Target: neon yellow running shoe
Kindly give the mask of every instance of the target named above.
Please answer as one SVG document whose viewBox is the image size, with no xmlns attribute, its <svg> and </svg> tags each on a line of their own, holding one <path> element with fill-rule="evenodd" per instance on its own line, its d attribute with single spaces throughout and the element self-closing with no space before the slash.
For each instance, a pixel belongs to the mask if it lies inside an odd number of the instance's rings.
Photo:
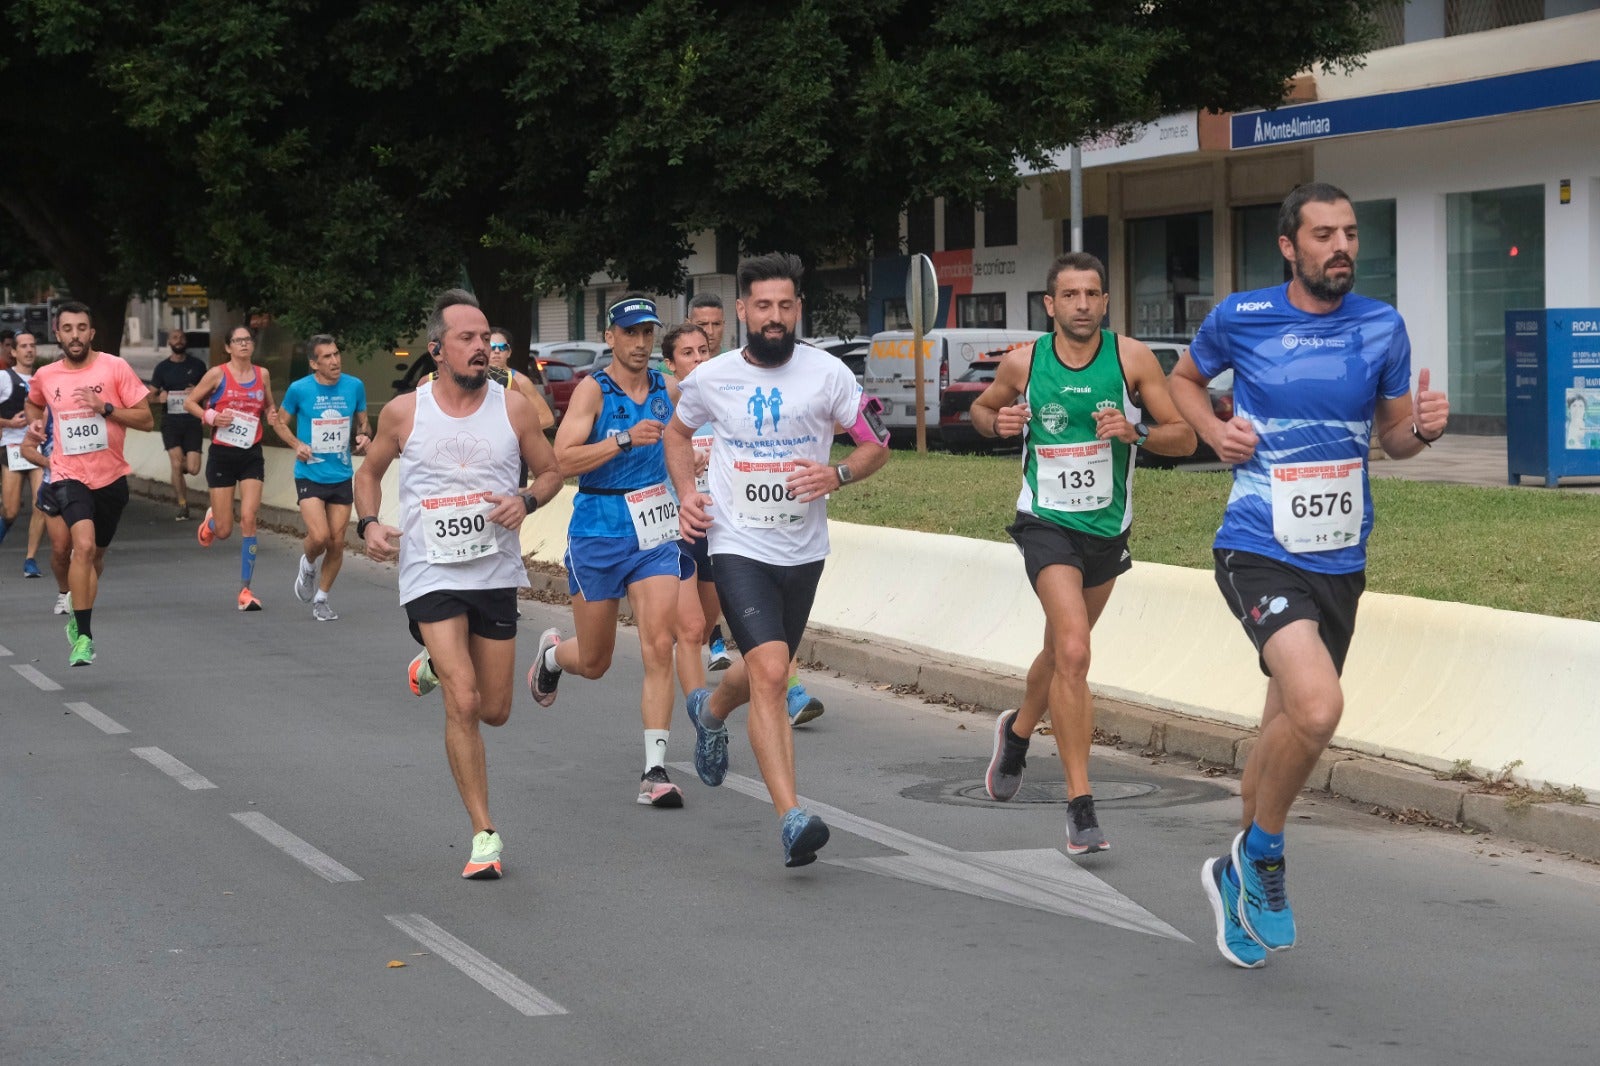
<svg viewBox="0 0 1600 1066">
<path fill-rule="evenodd" d="M 69 667 L 75 667 L 92 665 L 95 660 L 95 654 L 93 641 L 90 637 L 78 635 L 74 638 L 72 650 L 69 659 Z"/>
<path fill-rule="evenodd" d="M 425 696 L 439 686 L 439 682 L 431 667 L 431 661 L 425 648 L 408 665 L 408 684 L 413 694 L 419 697 Z"/>
</svg>

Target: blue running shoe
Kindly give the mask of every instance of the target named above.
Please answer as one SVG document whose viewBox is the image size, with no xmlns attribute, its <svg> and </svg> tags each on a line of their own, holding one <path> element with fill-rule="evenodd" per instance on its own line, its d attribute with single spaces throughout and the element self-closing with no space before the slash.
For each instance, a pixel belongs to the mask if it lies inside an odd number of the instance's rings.
<svg viewBox="0 0 1600 1066">
<path fill-rule="evenodd" d="M 1203 866 L 1202 883 L 1217 926 L 1216 942 L 1220 953 L 1229 962 L 1242 968 L 1259 968 L 1265 965 L 1267 950 L 1249 935 L 1237 917 L 1239 892 L 1227 875 L 1227 870 L 1233 861 L 1230 856 L 1207 859 Z"/>
<path fill-rule="evenodd" d="M 824 706 L 820 700 L 810 695 L 802 684 L 796 683 L 787 689 L 787 711 L 791 726 L 796 727 L 804 725 L 824 714 Z"/>
<path fill-rule="evenodd" d="M 713 672 L 725 670 L 731 666 L 732 660 L 728 653 L 724 639 L 720 635 L 712 637 L 709 647 L 709 658 L 708 669 Z"/>
<path fill-rule="evenodd" d="M 1243 854 L 1244 832 L 1240 832 L 1234 840 L 1231 851 L 1231 861 L 1239 872 L 1241 889 L 1237 916 L 1247 931 L 1269 951 L 1287 950 L 1295 945 L 1297 937 L 1293 914 L 1287 898 L 1285 878 L 1286 859 L 1282 856 L 1272 859 L 1247 860 Z"/>
<path fill-rule="evenodd" d="M 23 576 L 26 578 L 41 578 L 42 576 L 36 562 L 33 558 L 29 557 L 24 560 L 23 569 Z"/>
<path fill-rule="evenodd" d="M 687 697 L 687 712 L 696 732 L 694 759 L 697 775 L 706 786 L 715 787 L 722 784 L 728 768 L 728 734 L 725 724 L 711 729 L 702 725 L 701 718 L 706 709 L 711 690 L 700 687 Z"/>
<path fill-rule="evenodd" d="M 819 817 L 810 814 L 800 807 L 793 807 L 785 814 L 782 829 L 782 840 L 785 856 L 785 866 L 792 868 L 807 865 L 815 861 L 817 851 L 829 841 L 830 830 Z"/>
</svg>

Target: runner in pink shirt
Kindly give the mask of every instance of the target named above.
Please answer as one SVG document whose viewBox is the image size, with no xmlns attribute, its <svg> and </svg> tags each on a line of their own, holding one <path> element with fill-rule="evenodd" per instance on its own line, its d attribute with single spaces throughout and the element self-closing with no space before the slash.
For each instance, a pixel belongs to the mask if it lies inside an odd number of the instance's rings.
<svg viewBox="0 0 1600 1066">
<path fill-rule="evenodd" d="M 71 648 L 69 666 L 90 666 L 96 659 L 90 621 L 105 553 L 115 534 L 129 495 L 124 445 L 127 428 L 151 430 L 154 420 L 146 401 L 148 389 L 126 362 L 118 356 L 93 350 L 94 327 L 88 306 L 70 301 L 60 305 L 55 333 L 64 358 L 39 369 L 31 379 L 27 410 L 30 421 L 41 420 L 47 408 L 54 417 L 56 444 L 50 459 L 50 487 L 71 534 L 72 548 L 69 576 L 72 610 L 65 625 Z"/>
</svg>

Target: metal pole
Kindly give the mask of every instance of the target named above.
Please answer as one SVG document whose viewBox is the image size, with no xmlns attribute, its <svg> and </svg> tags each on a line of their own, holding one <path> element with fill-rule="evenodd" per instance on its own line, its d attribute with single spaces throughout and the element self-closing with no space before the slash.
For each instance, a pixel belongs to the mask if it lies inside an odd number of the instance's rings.
<svg viewBox="0 0 1600 1066">
<path fill-rule="evenodd" d="M 1083 199 L 1081 154 L 1078 145 L 1074 143 L 1070 150 L 1070 185 L 1071 242 L 1070 252 L 1083 252 Z"/>
<path fill-rule="evenodd" d="M 916 283 L 908 294 L 912 319 L 916 416 L 916 450 L 919 455 L 927 455 L 924 367 L 923 342 L 923 323 L 925 311 L 923 305 L 923 287 L 920 270 L 913 273 Z"/>
</svg>

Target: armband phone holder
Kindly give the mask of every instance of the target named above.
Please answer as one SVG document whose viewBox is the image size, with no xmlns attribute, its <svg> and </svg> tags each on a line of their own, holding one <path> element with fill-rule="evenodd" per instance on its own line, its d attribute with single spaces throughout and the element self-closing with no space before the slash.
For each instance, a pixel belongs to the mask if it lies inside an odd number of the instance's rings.
<svg viewBox="0 0 1600 1066">
<path fill-rule="evenodd" d="M 878 397 L 863 395 L 858 412 L 858 418 L 848 431 L 850 437 L 857 444 L 875 443 L 886 447 L 890 441 L 889 432 L 882 419 L 883 406 Z"/>
</svg>

